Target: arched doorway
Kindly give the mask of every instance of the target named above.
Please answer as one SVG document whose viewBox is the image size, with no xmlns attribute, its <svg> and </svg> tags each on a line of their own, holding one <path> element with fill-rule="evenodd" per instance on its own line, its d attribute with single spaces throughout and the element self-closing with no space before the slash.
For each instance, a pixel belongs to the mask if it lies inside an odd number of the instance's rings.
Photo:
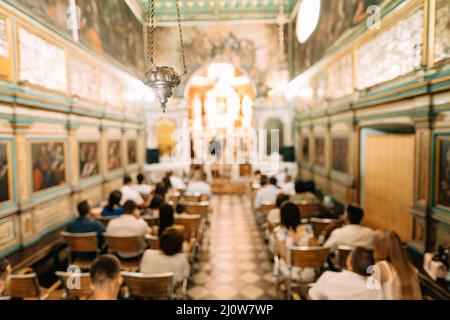
<svg viewBox="0 0 450 320">
<path fill-rule="evenodd" d="M 171 120 L 166 119 L 162 119 L 156 123 L 155 129 L 157 146 L 160 153 L 161 157 L 166 157 L 171 155 L 173 147 L 176 145 L 173 139 L 173 134 L 176 129 L 176 123 Z"/>
</svg>

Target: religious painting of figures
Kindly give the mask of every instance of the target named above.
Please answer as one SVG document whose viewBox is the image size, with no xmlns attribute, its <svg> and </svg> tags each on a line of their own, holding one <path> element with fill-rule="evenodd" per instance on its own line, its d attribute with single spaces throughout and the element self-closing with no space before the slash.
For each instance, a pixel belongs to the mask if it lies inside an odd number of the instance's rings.
<svg viewBox="0 0 450 320">
<path fill-rule="evenodd" d="M 121 142 L 119 141 L 109 141 L 108 144 L 108 150 L 107 154 L 108 158 L 107 159 L 107 167 L 109 171 L 113 170 L 118 169 L 122 166 L 121 147 Z"/>
<path fill-rule="evenodd" d="M 436 183 L 435 190 L 436 188 L 435 201 L 436 205 L 445 207 L 450 210 L 450 137 L 439 137 L 436 144 L 437 148 L 436 153 Z"/>
<path fill-rule="evenodd" d="M 20 5 L 22 5 L 29 9 L 31 13 L 44 20 L 49 21 L 55 25 L 61 30 L 67 33 L 70 31 L 67 26 L 68 12 L 68 6 L 69 0 L 15 0 L 11 2 L 16 2 Z"/>
<path fill-rule="evenodd" d="M 304 136 L 302 139 L 302 161 L 307 162 L 309 162 L 310 158 L 309 159 L 310 151 L 309 142 L 310 140 L 309 136 Z"/>
<path fill-rule="evenodd" d="M 135 140 L 129 140 L 127 146 L 128 165 L 137 163 L 137 144 Z"/>
<path fill-rule="evenodd" d="M 333 138 L 332 147 L 332 160 L 333 170 L 335 170 L 340 172 L 347 173 L 348 171 L 348 159 L 349 143 L 348 138 Z"/>
<path fill-rule="evenodd" d="M 312 35 L 305 43 L 301 44 L 295 40 L 295 74 L 299 74 L 306 70 L 325 56 L 327 51 L 343 34 L 348 32 L 352 28 L 365 21 L 368 16 L 367 8 L 372 5 L 379 5 L 384 0 L 322 0 L 321 15 L 320 20 L 316 30 Z"/>
<path fill-rule="evenodd" d="M 323 167 L 325 166 L 325 138 L 321 137 L 317 137 L 316 139 L 315 137 L 315 164 L 316 164 Z"/>
<path fill-rule="evenodd" d="M 95 176 L 99 174 L 99 165 L 98 146 L 98 142 L 80 142 L 79 145 L 79 161 L 80 177 L 81 179 Z"/>
<path fill-rule="evenodd" d="M 0 204 L 9 201 L 11 198 L 11 184 L 10 177 L 11 171 L 9 165 L 10 165 L 9 156 L 8 144 L 4 143 L 0 143 Z"/>
<path fill-rule="evenodd" d="M 62 185 L 66 183 L 65 146 L 63 142 L 40 142 L 31 144 L 32 154 L 32 166 L 33 192 L 39 192 L 54 187 Z"/>
</svg>

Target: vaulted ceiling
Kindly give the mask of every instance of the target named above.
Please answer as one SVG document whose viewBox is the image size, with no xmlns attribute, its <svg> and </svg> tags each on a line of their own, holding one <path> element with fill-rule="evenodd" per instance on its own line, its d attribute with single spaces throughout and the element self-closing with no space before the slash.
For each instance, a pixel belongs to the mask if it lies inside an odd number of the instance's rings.
<svg viewBox="0 0 450 320">
<path fill-rule="evenodd" d="M 208 22 L 227 21 L 255 21 L 269 23 L 276 23 L 280 10 L 281 1 L 283 1 L 284 12 L 287 19 L 291 18 L 295 12 L 299 0 L 179 0 L 184 23 L 192 24 Z M 175 0 L 155 0 L 155 13 L 158 25 L 173 25 L 177 20 L 177 16 Z M 148 4 L 148 0 L 125 0 L 141 22 L 146 15 Z"/>
</svg>

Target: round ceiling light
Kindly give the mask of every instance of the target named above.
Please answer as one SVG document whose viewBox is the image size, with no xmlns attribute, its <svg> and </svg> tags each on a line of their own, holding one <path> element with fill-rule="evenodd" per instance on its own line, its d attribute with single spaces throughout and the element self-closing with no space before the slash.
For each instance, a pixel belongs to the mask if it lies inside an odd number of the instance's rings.
<svg viewBox="0 0 450 320">
<path fill-rule="evenodd" d="M 302 0 L 300 5 L 298 14 L 297 19 L 297 23 L 296 32 L 297 38 L 300 43 L 305 43 L 313 33 L 317 27 L 320 18 L 321 8 L 321 0 Z"/>
</svg>

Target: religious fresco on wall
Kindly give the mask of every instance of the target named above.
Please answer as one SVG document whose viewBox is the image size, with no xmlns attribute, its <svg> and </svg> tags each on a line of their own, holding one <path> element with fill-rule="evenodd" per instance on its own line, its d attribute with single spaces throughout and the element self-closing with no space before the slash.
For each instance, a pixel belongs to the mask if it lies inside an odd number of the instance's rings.
<svg viewBox="0 0 450 320">
<path fill-rule="evenodd" d="M 8 145 L 4 143 L 0 143 L 0 204 L 9 201 L 11 198 L 11 191 L 10 176 L 11 172 L 10 167 L 8 151 Z"/>
<path fill-rule="evenodd" d="M 449 58 L 450 58 L 450 1 L 446 0 L 437 0 L 436 5 L 436 23 L 435 34 L 436 38 L 434 52 L 436 62 Z"/>
<path fill-rule="evenodd" d="M 324 167 L 326 163 L 325 158 L 325 138 L 321 137 L 316 137 L 315 140 L 315 164 L 320 166 Z"/>
<path fill-rule="evenodd" d="M 297 76 L 320 60 L 326 55 L 326 50 L 332 46 L 342 35 L 352 28 L 364 21 L 367 17 L 367 8 L 371 5 L 379 5 L 384 0 L 322 0 L 322 4 L 321 17 L 318 26 L 314 33 L 304 44 L 300 44 L 296 39 L 295 44 L 295 64 L 294 69 Z"/>
<path fill-rule="evenodd" d="M 31 144 L 32 168 L 33 192 L 37 192 L 61 185 L 66 183 L 65 147 L 63 142 L 40 142 Z"/>
<path fill-rule="evenodd" d="M 98 148 L 99 144 L 96 142 L 80 142 L 79 145 L 79 170 L 80 170 L 79 174 L 81 179 L 95 176 L 99 174 L 99 159 Z"/>
<path fill-rule="evenodd" d="M 0 56 L 5 58 L 9 57 L 9 44 L 7 34 L 7 23 L 5 19 L 1 19 L 0 17 Z"/>
<path fill-rule="evenodd" d="M 436 183 L 435 188 L 435 205 L 442 206 L 449 210 L 450 210 L 450 139 L 441 137 L 437 139 L 436 159 L 436 175 L 435 179 Z"/>
<path fill-rule="evenodd" d="M 348 158 L 349 146 L 349 142 L 348 138 L 333 138 L 332 143 L 332 160 L 333 170 L 335 170 L 340 172 L 347 173 L 348 171 Z"/>
<path fill-rule="evenodd" d="M 137 162 L 137 142 L 134 140 L 129 140 L 127 144 L 127 158 L 128 162 L 127 162 L 129 165 L 138 163 Z"/>
<path fill-rule="evenodd" d="M 109 141 L 108 144 L 108 150 L 107 154 L 108 158 L 107 159 L 107 167 L 109 171 L 113 170 L 118 169 L 122 166 L 121 147 L 121 142 L 119 141 Z"/>
<path fill-rule="evenodd" d="M 143 30 L 141 25 L 127 5 L 125 1 L 109 0 L 96 1 L 92 0 L 76 0 L 76 4 L 80 9 L 80 29 L 78 30 L 80 41 L 96 52 L 102 55 L 108 55 L 120 62 L 125 66 L 133 68 L 136 71 L 142 69 L 144 61 L 143 57 L 144 53 L 143 34 Z M 31 13 L 51 23 L 66 34 L 71 35 L 71 31 L 67 26 L 67 20 L 69 16 L 68 9 L 69 0 L 14 0 L 18 3 L 28 8 Z"/>
<path fill-rule="evenodd" d="M 201 67 L 213 62 L 227 62 L 246 71 L 255 84 L 260 95 L 267 93 L 270 72 L 278 60 L 278 29 L 277 25 L 261 24 L 233 24 L 220 23 L 210 26 L 183 26 L 186 56 L 189 72 L 193 73 Z M 179 73 L 183 70 L 182 65 L 181 51 L 179 41 L 178 29 L 174 27 L 159 27 L 157 31 L 157 44 L 155 54 L 156 64 L 174 66 Z M 185 86 L 181 84 L 180 91 Z"/>
</svg>

